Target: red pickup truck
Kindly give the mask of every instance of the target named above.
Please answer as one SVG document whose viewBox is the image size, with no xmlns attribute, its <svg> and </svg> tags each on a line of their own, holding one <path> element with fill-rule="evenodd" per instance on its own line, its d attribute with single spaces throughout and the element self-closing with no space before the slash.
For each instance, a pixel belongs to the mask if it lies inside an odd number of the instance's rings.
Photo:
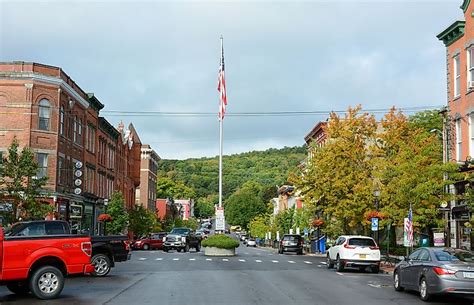
<svg viewBox="0 0 474 305">
<path fill-rule="evenodd" d="M 34 233 L 27 236 L 5 236 L 3 230 L 0 226 L 0 284 L 6 285 L 9 290 L 17 294 L 27 294 L 30 292 L 39 299 L 52 299 L 58 297 L 64 286 L 64 279 L 67 275 L 93 273 L 94 267 L 91 263 L 92 246 L 90 237 L 75 235 L 64 235 L 34 236 Z"/>
</svg>

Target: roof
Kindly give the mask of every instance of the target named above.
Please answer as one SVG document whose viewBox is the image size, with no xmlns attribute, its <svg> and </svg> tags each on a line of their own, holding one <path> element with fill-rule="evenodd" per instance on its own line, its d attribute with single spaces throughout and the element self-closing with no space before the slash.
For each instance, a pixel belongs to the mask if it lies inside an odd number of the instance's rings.
<svg viewBox="0 0 474 305">
<path fill-rule="evenodd" d="M 450 46 L 452 44 L 464 35 L 465 23 L 465 21 L 455 21 L 455 22 L 442 32 L 436 36 L 439 40 L 443 41 L 446 47 Z"/>
</svg>

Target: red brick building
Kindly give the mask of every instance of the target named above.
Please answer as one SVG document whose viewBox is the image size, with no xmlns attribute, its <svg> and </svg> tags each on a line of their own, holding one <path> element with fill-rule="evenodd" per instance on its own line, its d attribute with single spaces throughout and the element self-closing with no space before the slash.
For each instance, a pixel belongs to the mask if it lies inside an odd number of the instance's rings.
<svg viewBox="0 0 474 305">
<path fill-rule="evenodd" d="M 15 137 L 18 141 L 21 147 L 29 146 L 35 152 L 40 168 L 38 175 L 49 177 L 45 191 L 56 208 L 55 218 L 68 220 L 75 228 L 97 232 L 97 216 L 105 210 L 104 199 L 108 199 L 113 190 L 123 191 L 127 205 L 134 205 L 135 188 L 139 185 L 141 143 L 132 125 L 125 131 L 119 131 L 98 114 L 104 106 L 94 95 L 85 92 L 60 68 L 36 63 L 10 62 L 0 64 L 0 154 L 4 154 Z"/>
<path fill-rule="evenodd" d="M 459 162 L 462 170 L 470 171 L 470 161 L 474 156 L 474 17 L 474 1 L 464 0 L 460 7 L 464 14 L 463 20 L 456 21 L 437 36 L 446 45 L 447 89 L 447 113 L 445 117 L 444 143 L 446 160 Z M 449 235 L 448 240 L 453 247 L 462 247 L 473 249 L 471 229 L 465 225 L 472 217 L 468 207 L 460 200 L 451 202 L 449 229 Z M 467 186 L 466 181 L 462 181 L 452 186 L 451 192 L 458 194 L 464 193 Z"/>
<path fill-rule="evenodd" d="M 156 152 L 152 149 L 150 145 L 144 144 L 141 148 L 141 158 L 140 181 L 140 185 L 138 189 L 137 187 L 136 204 L 142 205 L 147 209 L 154 212 L 156 211 L 156 205 L 155 203 L 156 199 L 157 179 L 158 163 L 160 158 Z"/>
</svg>

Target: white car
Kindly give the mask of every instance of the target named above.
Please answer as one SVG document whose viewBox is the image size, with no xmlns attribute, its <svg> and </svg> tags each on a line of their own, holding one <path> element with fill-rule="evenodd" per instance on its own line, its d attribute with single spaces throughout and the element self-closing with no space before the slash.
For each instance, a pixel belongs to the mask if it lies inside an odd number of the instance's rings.
<svg viewBox="0 0 474 305">
<path fill-rule="evenodd" d="M 252 238 L 249 238 L 246 243 L 247 247 L 256 247 L 256 240 Z"/>
<path fill-rule="evenodd" d="M 365 236 L 344 235 L 346 236 L 341 236 L 336 240 L 335 245 L 330 248 L 327 253 L 327 267 L 332 269 L 335 265 L 338 272 L 342 272 L 347 267 L 357 267 L 363 270 L 370 266 L 373 273 L 379 273 L 380 259 L 380 250 L 373 238 Z"/>
</svg>

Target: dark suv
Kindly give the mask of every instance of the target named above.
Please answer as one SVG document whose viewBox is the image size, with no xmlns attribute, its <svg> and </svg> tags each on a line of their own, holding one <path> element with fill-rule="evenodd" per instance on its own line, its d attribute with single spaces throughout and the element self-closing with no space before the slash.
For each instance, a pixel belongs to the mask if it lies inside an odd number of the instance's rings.
<svg viewBox="0 0 474 305">
<path fill-rule="evenodd" d="M 285 234 L 280 242 L 279 247 L 279 253 L 282 254 L 285 252 L 295 252 L 299 255 L 303 255 L 303 250 L 304 240 L 302 236 L 298 235 L 289 234 Z"/>
</svg>

